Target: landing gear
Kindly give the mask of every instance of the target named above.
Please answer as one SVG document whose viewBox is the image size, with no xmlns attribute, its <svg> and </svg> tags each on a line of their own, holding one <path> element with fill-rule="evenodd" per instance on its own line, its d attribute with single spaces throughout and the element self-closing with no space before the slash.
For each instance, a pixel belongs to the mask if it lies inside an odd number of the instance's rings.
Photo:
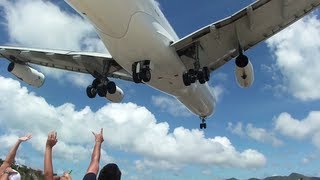
<svg viewBox="0 0 320 180">
<path fill-rule="evenodd" d="M 190 86 L 191 84 L 196 82 L 197 79 L 201 85 L 202 84 L 203 84 L 210 80 L 210 73 L 207 67 L 204 67 L 200 70 L 190 69 L 189 71 L 183 74 L 183 81 L 185 85 L 186 86 Z"/>
<path fill-rule="evenodd" d="M 190 47 L 190 49 L 188 49 L 190 55 L 190 56 L 194 61 L 194 68 L 189 70 L 183 74 L 183 81 L 185 85 L 186 86 L 190 86 L 191 84 L 196 82 L 197 79 L 201 85 L 202 84 L 203 84 L 210 80 L 210 72 L 208 68 L 209 67 L 202 67 L 202 69 L 200 65 L 199 52 L 200 43 L 195 43 L 194 46 Z"/>
<path fill-rule="evenodd" d="M 86 90 L 87 96 L 90 98 L 95 98 L 97 94 L 101 97 L 106 97 L 107 93 L 114 94 L 116 91 L 116 85 L 113 81 L 109 81 L 108 78 L 106 80 L 102 81 L 99 79 L 95 79 L 92 83 L 92 85 L 89 85 Z"/>
<path fill-rule="evenodd" d="M 143 61 L 135 62 L 132 66 L 132 71 L 133 81 L 136 83 L 148 82 L 151 80 L 151 75 L 150 60 L 147 60 Z"/>
<path fill-rule="evenodd" d="M 200 129 L 206 129 L 207 126 L 206 123 L 205 117 L 201 117 L 202 124 L 201 122 L 200 126 Z"/>
</svg>

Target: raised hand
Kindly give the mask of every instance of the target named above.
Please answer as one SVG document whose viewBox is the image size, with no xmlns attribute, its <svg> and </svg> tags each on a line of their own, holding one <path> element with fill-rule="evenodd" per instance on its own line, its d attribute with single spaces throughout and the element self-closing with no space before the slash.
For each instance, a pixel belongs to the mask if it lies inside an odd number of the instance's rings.
<svg viewBox="0 0 320 180">
<path fill-rule="evenodd" d="M 24 142 L 27 141 L 32 138 L 32 135 L 31 134 L 27 134 L 26 136 L 21 137 L 18 139 L 20 142 Z"/>
<path fill-rule="evenodd" d="M 102 143 L 104 141 L 103 134 L 103 129 L 102 127 L 100 133 L 96 134 L 97 133 L 92 132 L 95 137 L 95 141 L 98 142 Z"/>
<path fill-rule="evenodd" d="M 58 140 L 57 139 L 57 132 L 53 131 L 48 134 L 48 138 L 46 144 L 47 147 L 51 147 L 51 148 L 56 144 Z"/>
</svg>

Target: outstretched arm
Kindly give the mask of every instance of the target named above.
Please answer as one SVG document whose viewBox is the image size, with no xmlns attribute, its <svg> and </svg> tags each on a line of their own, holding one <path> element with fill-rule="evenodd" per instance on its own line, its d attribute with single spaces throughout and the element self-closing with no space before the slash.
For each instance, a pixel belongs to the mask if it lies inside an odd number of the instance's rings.
<svg viewBox="0 0 320 180">
<path fill-rule="evenodd" d="M 1 164 L 0 171 L 1 173 L 5 171 L 6 168 L 10 166 L 13 162 L 15 158 L 16 154 L 17 151 L 21 143 L 27 141 L 32 138 L 32 135 L 30 134 L 27 135 L 19 138 L 18 140 L 12 148 L 6 158 L 2 165 Z"/>
<path fill-rule="evenodd" d="M 0 180 L 8 180 L 10 175 L 15 173 L 17 172 L 13 171 L 11 167 L 7 167 L 3 172 L 0 173 L 3 175 L 0 176 Z"/>
<path fill-rule="evenodd" d="M 95 137 L 95 143 L 94 148 L 92 154 L 91 161 L 86 173 L 86 174 L 91 173 L 93 173 L 97 175 L 99 170 L 99 166 L 101 150 L 101 146 L 104 140 L 103 135 L 103 129 L 101 129 L 100 134 L 96 134 L 93 132 L 92 132 Z"/>
<path fill-rule="evenodd" d="M 46 144 L 45 153 L 44 166 L 44 170 L 45 180 L 53 180 L 53 174 L 52 157 L 52 150 L 53 146 L 57 143 L 57 132 L 53 132 L 55 131 L 48 133 L 48 138 Z"/>
</svg>

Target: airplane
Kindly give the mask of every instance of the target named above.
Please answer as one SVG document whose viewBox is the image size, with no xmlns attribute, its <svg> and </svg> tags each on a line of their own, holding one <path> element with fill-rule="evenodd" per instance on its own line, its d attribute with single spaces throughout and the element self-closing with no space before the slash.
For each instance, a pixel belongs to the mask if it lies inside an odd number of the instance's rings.
<svg viewBox="0 0 320 180">
<path fill-rule="evenodd" d="M 23 81 L 32 86 L 39 87 L 43 85 L 45 77 L 42 73 L 32 67 L 31 64 L 90 74 L 95 78 L 86 90 L 88 98 L 94 98 L 98 95 L 116 103 L 122 101 L 125 93 L 109 78 L 115 78 L 133 82 L 146 84 L 158 90 L 173 96 L 183 104 L 192 112 L 200 117 L 200 129 L 206 129 L 206 119 L 213 114 L 216 106 L 216 100 L 207 83 L 210 79 L 210 74 L 231 60 L 235 58 L 235 75 L 237 83 L 244 88 L 250 87 L 254 80 L 253 66 L 244 52 L 282 30 L 320 6 L 320 0 L 258 0 L 231 16 L 206 26 L 180 39 L 162 12 L 157 1 L 153 0 L 66 0 L 66 2 L 82 16 L 87 19 L 93 24 L 98 35 L 103 42 L 110 54 L 105 54 L 90 52 L 79 52 L 59 50 L 53 50 L 0 46 L 0 56 L 11 61 L 7 70 Z"/>
</svg>

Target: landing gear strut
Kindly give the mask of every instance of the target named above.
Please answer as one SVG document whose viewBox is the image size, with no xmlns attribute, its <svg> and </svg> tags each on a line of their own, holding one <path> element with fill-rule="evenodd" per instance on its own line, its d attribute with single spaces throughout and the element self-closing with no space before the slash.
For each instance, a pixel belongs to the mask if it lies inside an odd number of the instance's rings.
<svg viewBox="0 0 320 180">
<path fill-rule="evenodd" d="M 194 59 L 194 69 L 189 69 L 187 72 L 183 73 L 183 81 L 185 85 L 186 86 L 190 86 L 191 84 L 196 82 L 196 80 L 198 80 L 200 84 L 204 84 L 206 82 L 210 80 L 210 72 L 208 68 L 209 67 L 202 67 L 201 69 L 199 55 L 199 49 L 200 45 L 201 44 L 197 43 L 188 50 L 194 55 L 192 55 L 192 59 Z"/>
<path fill-rule="evenodd" d="M 106 80 L 102 81 L 99 79 L 95 79 L 92 83 L 92 85 L 89 85 L 86 90 L 87 96 L 90 98 L 95 98 L 97 94 L 101 97 L 106 97 L 107 93 L 114 94 L 116 91 L 116 85 L 113 81 L 109 81 L 109 80 L 107 77 Z"/>
<path fill-rule="evenodd" d="M 151 80 L 151 73 L 150 60 L 147 60 L 143 61 L 135 62 L 132 66 L 132 71 L 133 81 L 136 83 L 148 82 Z"/>
<path fill-rule="evenodd" d="M 202 122 L 200 125 L 200 129 L 206 129 L 207 125 L 206 126 L 206 121 L 205 117 L 200 117 Z"/>
</svg>

